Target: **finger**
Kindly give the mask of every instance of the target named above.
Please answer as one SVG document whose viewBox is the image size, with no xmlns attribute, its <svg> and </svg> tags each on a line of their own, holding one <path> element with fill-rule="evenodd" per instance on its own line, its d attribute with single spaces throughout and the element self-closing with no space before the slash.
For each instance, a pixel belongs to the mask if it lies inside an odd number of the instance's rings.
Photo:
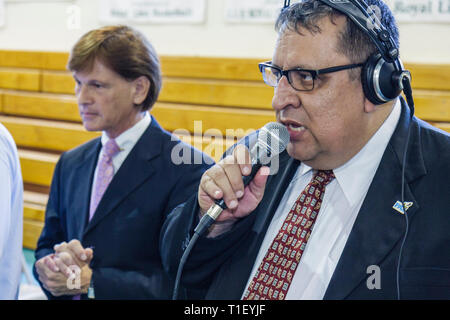
<svg viewBox="0 0 450 320">
<path fill-rule="evenodd" d="M 65 242 L 61 242 L 61 243 L 54 246 L 55 253 L 68 252 L 75 257 L 74 258 L 77 262 L 78 265 L 81 265 L 86 259 L 87 261 L 87 255 L 86 255 L 82 246 L 79 240 L 74 239 L 69 242 L 69 243 Z"/>
<path fill-rule="evenodd" d="M 56 265 L 67 278 L 71 275 L 72 271 L 71 272 L 71 267 L 75 265 L 75 263 L 71 257 L 67 252 L 63 252 L 58 254 L 53 258 L 53 260 Z"/>
<path fill-rule="evenodd" d="M 202 178 L 200 186 L 203 191 L 209 196 L 213 199 L 217 199 L 216 200 L 224 198 L 227 193 L 232 195 L 233 190 L 224 170 L 219 164 L 217 164 L 205 172 Z"/>
<path fill-rule="evenodd" d="M 237 164 L 239 164 L 241 171 L 241 175 L 246 176 L 250 174 L 252 169 L 250 152 L 249 151 L 246 146 L 242 145 L 237 145 L 233 152 L 233 155 Z"/>
<path fill-rule="evenodd" d="M 54 255 L 50 255 L 52 256 L 46 256 L 44 259 L 44 263 L 45 265 L 50 271 L 55 272 L 59 272 L 60 270 L 58 266 L 56 264 L 54 260 Z"/>
<path fill-rule="evenodd" d="M 249 185 L 249 189 L 259 203 L 263 197 L 266 184 L 268 177 L 270 173 L 270 168 L 266 166 L 262 166 L 255 176 L 255 177 Z"/>
<path fill-rule="evenodd" d="M 218 163 L 223 169 L 230 184 L 234 193 L 235 198 L 237 199 L 242 197 L 244 193 L 244 185 L 242 176 L 241 167 L 237 161 L 238 161 L 234 155 L 227 157 L 222 161 Z M 234 207 L 229 207 L 232 209 Z"/>
<path fill-rule="evenodd" d="M 43 287 L 48 291 L 54 296 L 60 296 L 61 294 L 60 289 L 59 291 L 58 283 L 55 281 L 50 280 L 45 283 L 43 283 Z"/>
<path fill-rule="evenodd" d="M 262 199 L 264 194 L 265 187 L 270 170 L 268 167 L 263 167 L 259 169 L 254 178 L 246 188 L 244 197 L 240 200 L 238 208 L 230 213 L 234 219 L 239 219 L 244 217 L 251 213 L 258 206 Z"/>
<path fill-rule="evenodd" d="M 90 263 L 90 262 L 93 258 L 94 253 L 92 248 L 87 248 L 85 249 L 85 253 L 87 257 L 87 258 L 86 262 L 89 263 Z"/>
<path fill-rule="evenodd" d="M 57 253 L 62 252 L 67 250 L 67 242 L 61 242 L 61 243 L 54 245 L 53 250 L 54 248 L 55 253 Z"/>
<path fill-rule="evenodd" d="M 198 193 L 198 201 L 201 212 L 204 213 L 214 204 L 214 200 L 218 200 L 222 198 L 223 195 L 221 190 L 207 174 L 204 174 L 201 180 Z"/>
<path fill-rule="evenodd" d="M 58 245 L 57 249 L 55 255 L 59 257 L 60 259 L 62 256 L 64 264 L 65 263 L 68 268 L 71 265 L 77 265 L 81 267 L 84 263 L 84 262 L 77 258 L 75 254 L 66 243 L 63 245 Z"/>
<path fill-rule="evenodd" d="M 50 292 L 51 292 L 50 288 L 48 287 L 45 281 L 45 279 L 44 279 L 40 277 L 39 276 L 39 280 L 42 284 L 42 285 L 44 288 L 45 289 Z"/>
<path fill-rule="evenodd" d="M 218 200 L 222 198 L 223 194 L 223 193 L 214 181 L 208 174 L 204 174 L 201 181 L 199 191 L 202 191 L 210 198 Z M 213 202 L 213 200 L 210 201 Z"/>
<path fill-rule="evenodd" d="M 232 185 L 233 181 L 237 185 L 237 179 L 242 179 L 239 169 L 233 169 L 232 166 L 233 157 L 229 156 L 220 162 L 212 168 L 207 174 L 219 188 L 221 191 L 223 196 L 222 197 L 226 204 L 228 208 L 233 209 L 237 207 L 238 203 L 235 190 Z M 239 165 L 234 164 L 235 168 Z M 232 176 L 228 176 L 229 173 Z M 237 188 L 239 187 L 235 186 Z"/>
<path fill-rule="evenodd" d="M 44 273 L 45 265 L 44 261 L 45 259 L 46 258 L 42 258 L 38 260 L 37 260 L 35 264 L 36 271 L 39 275 Z"/>
<path fill-rule="evenodd" d="M 84 247 L 82 246 L 80 241 L 76 239 L 72 239 L 68 244 L 68 249 L 73 253 L 75 257 L 84 262 L 87 260 L 87 256 Z"/>
<path fill-rule="evenodd" d="M 56 259 L 60 262 L 67 266 L 69 266 L 75 264 L 76 264 L 76 262 L 71 254 L 67 251 L 63 252 L 62 252 L 55 254 L 55 259 L 54 259 L 56 262 Z"/>
<path fill-rule="evenodd" d="M 41 283 L 45 283 L 47 280 L 47 276 L 45 272 L 42 269 L 36 272 L 38 272 L 38 278 Z"/>
</svg>

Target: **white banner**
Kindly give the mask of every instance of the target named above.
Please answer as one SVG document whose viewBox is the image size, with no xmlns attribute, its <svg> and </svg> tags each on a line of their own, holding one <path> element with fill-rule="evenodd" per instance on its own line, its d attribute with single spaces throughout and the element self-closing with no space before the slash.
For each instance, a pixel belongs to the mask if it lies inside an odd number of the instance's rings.
<svg viewBox="0 0 450 320">
<path fill-rule="evenodd" d="M 153 23 L 202 23 L 205 19 L 205 0 L 100 0 L 99 7 L 100 21 L 110 23 L 128 23 L 132 22 Z"/>
<path fill-rule="evenodd" d="M 450 0 L 384 0 L 392 10 L 398 22 L 450 22 Z M 226 0 L 225 19 L 227 22 L 240 23 L 274 23 L 283 5 L 283 0 Z M 298 0 L 294 0 L 290 3 L 298 2 Z"/>
<path fill-rule="evenodd" d="M 283 5 L 283 1 L 279 0 L 226 0 L 225 19 L 227 22 L 238 23 L 274 23 L 280 12 Z"/>
<path fill-rule="evenodd" d="M 450 0 L 385 0 L 386 4 L 390 7 L 393 12 L 395 17 L 398 22 L 450 22 Z"/>
<path fill-rule="evenodd" d="M 3 27 L 5 24 L 5 2 L 4 0 L 0 0 L 0 27 Z"/>
</svg>

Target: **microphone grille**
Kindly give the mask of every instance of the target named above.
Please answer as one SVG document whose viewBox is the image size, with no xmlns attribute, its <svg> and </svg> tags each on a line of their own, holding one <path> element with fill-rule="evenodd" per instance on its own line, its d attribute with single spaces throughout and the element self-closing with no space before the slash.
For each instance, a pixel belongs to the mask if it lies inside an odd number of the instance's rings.
<svg viewBox="0 0 450 320">
<path fill-rule="evenodd" d="M 277 122 L 270 122 L 260 129 L 258 136 L 258 143 L 259 147 L 264 149 L 272 155 L 270 156 L 275 156 L 283 152 L 286 148 L 290 140 L 290 136 L 287 128 L 283 125 Z"/>
</svg>

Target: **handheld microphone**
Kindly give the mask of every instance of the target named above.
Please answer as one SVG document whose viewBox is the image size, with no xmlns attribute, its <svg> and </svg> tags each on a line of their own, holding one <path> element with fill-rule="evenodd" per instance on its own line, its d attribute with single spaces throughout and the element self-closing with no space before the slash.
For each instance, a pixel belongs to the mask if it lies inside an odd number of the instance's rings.
<svg viewBox="0 0 450 320">
<path fill-rule="evenodd" d="M 275 157 L 284 151 L 290 139 L 289 133 L 285 126 L 276 122 L 270 122 L 260 129 L 258 133 L 258 138 L 256 143 L 253 147 L 250 152 L 252 159 L 252 168 L 251 173 L 247 176 L 243 176 L 243 180 L 244 188 L 252 181 L 258 171 L 262 166 L 267 164 Z M 194 231 L 196 233 L 200 236 L 211 226 L 222 212 L 227 209 L 224 199 L 219 200 L 215 200 L 215 204 L 211 206 L 202 218 Z"/>
<path fill-rule="evenodd" d="M 247 186 L 255 176 L 257 172 L 262 166 L 267 164 L 275 157 L 284 151 L 288 144 L 290 139 L 289 133 L 286 127 L 280 123 L 270 122 L 259 130 L 256 144 L 252 148 L 250 152 L 252 159 L 252 170 L 250 175 L 243 177 L 244 186 Z M 219 200 L 216 200 L 214 205 L 209 208 L 196 227 L 193 235 L 180 260 L 174 286 L 172 299 L 176 300 L 178 296 L 179 286 L 184 265 L 192 249 L 200 236 L 203 235 L 219 216 L 227 207 L 223 199 Z"/>
</svg>

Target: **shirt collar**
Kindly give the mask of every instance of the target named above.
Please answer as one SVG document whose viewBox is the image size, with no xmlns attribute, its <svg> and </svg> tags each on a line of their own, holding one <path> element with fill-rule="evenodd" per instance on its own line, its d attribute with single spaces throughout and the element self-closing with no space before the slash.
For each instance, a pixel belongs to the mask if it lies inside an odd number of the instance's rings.
<svg viewBox="0 0 450 320">
<path fill-rule="evenodd" d="M 351 159 L 343 165 L 333 170 L 337 181 L 344 193 L 347 200 L 352 207 L 358 203 L 362 196 L 366 194 L 372 180 L 378 167 L 387 145 L 395 129 L 401 114 L 401 106 L 400 101 L 398 98 L 390 114 L 383 124 L 361 150 Z M 302 162 L 299 171 L 300 177 L 313 169 Z"/>
<path fill-rule="evenodd" d="M 151 122 L 151 118 L 148 112 L 144 112 L 144 117 L 140 120 L 132 127 L 128 129 L 121 134 L 115 138 L 116 142 L 119 147 L 121 151 L 131 149 L 142 135 L 147 128 Z M 102 134 L 101 139 L 102 146 L 104 146 L 109 139 L 109 138 L 103 130 Z"/>
</svg>

